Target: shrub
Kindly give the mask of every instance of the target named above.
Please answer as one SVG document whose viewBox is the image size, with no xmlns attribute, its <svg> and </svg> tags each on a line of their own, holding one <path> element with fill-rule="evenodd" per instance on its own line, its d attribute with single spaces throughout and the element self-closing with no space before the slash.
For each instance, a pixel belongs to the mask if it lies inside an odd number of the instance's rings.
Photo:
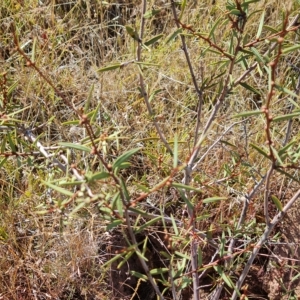
<svg viewBox="0 0 300 300">
<path fill-rule="evenodd" d="M 219 6 L 209 0 L 202 3 L 143 1 L 140 7 L 122 0 L 116 3 L 86 0 L 74 2 L 52 1 L 48 3 L 29 1 L 19 4 L 1 3 L 1 42 L 0 55 L 4 68 L 1 78 L 1 225 L 1 295 L 10 299 L 103 299 L 113 297 L 117 299 L 196 299 L 230 299 L 270 296 L 267 282 L 261 278 L 265 264 L 275 273 L 276 289 L 272 298 L 295 295 L 299 267 L 278 259 L 273 270 L 270 245 L 279 245 L 286 231 L 286 225 L 280 225 L 284 216 L 293 209 L 299 194 L 298 156 L 299 70 L 297 63 L 299 15 L 295 13 L 300 6 L 295 3 L 287 7 L 274 1 L 264 4 L 257 0 L 229 1 Z M 291 273 L 290 280 L 279 283 L 286 274 L 285 266 Z"/>
</svg>

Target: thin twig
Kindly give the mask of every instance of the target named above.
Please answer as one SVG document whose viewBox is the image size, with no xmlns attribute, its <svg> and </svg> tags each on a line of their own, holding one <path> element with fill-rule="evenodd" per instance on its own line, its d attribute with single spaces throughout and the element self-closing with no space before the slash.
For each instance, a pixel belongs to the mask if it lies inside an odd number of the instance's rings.
<svg viewBox="0 0 300 300">
<path fill-rule="evenodd" d="M 238 295 L 236 291 L 240 290 L 241 287 L 253 263 L 253 262 L 257 255 L 260 249 L 267 240 L 275 226 L 281 221 L 286 214 L 288 210 L 292 207 L 295 202 L 300 196 L 300 189 L 299 189 L 283 208 L 281 212 L 278 213 L 266 227 L 264 232 L 261 237 L 257 243 L 254 247 L 249 259 L 247 263 L 236 284 L 234 293 L 233 294 L 231 300 L 233 300 L 237 299 Z"/>
<path fill-rule="evenodd" d="M 161 140 L 172 156 L 173 154 L 172 150 L 165 138 L 158 124 L 155 119 L 149 100 L 147 91 L 146 92 L 142 70 L 140 70 L 139 74 L 140 84 L 140 88 L 149 113 L 153 120 L 154 125 L 159 135 Z M 146 11 L 147 2 L 144 0 L 142 2 L 141 17 L 141 23 L 140 28 L 139 39 L 137 47 L 137 61 L 142 61 L 141 53 L 142 51 L 142 41 L 144 32 L 145 20 L 144 15 Z M 138 258 L 145 272 L 147 277 L 160 300 L 164 300 L 163 296 L 155 282 L 153 277 L 150 272 L 149 268 L 145 261 L 142 257 L 142 255 L 138 255 Z M 131 225 L 130 220 L 129 211 L 127 207 L 125 207 L 125 215 L 127 228 L 132 242 L 135 247 L 135 251 L 141 254 L 137 244 L 136 238 Z M 123 193 L 121 196 L 123 202 L 125 201 L 125 197 Z"/>
<path fill-rule="evenodd" d="M 182 49 L 184 52 L 187 63 L 194 87 L 196 91 L 198 98 L 197 116 L 197 120 L 195 128 L 194 139 L 194 147 L 198 138 L 201 120 L 201 116 L 203 101 L 203 91 L 199 88 L 195 74 L 191 61 L 184 35 L 180 35 L 181 42 L 182 46 Z M 171 5 L 172 11 L 175 21 L 177 28 L 181 28 L 181 26 L 179 22 L 177 14 L 174 0 L 171 0 Z"/>
<path fill-rule="evenodd" d="M 199 99 L 198 104 L 197 119 L 197 123 L 195 127 L 194 142 L 194 146 L 198 139 L 198 135 L 200 124 L 200 120 L 202 107 L 203 97 L 202 92 L 199 88 L 194 73 L 188 52 L 184 36 L 180 34 L 182 46 L 193 82 L 195 88 Z M 191 262 L 192 270 L 193 290 L 194 300 L 199 300 L 199 294 L 198 287 L 199 289 L 198 266 L 198 244 L 196 240 L 192 237 L 191 244 Z M 192 164 L 188 164 L 185 169 L 185 173 L 183 181 L 185 185 L 189 185 L 191 180 Z M 191 226 L 191 230 L 194 231 L 195 227 L 195 213 L 193 208 L 187 207 L 188 213 L 191 220 L 190 224 Z M 175 4 L 174 0 L 171 0 L 171 6 L 175 22 L 178 28 L 180 27 L 179 21 L 177 16 Z M 188 200 L 189 197 L 188 192 L 185 190 L 185 195 Z"/>
<path fill-rule="evenodd" d="M 238 78 L 234 81 L 233 86 L 233 87 L 237 86 L 241 82 L 254 70 L 256 69 L 258 62 L 255 62 Z M 297 14 L 290 23 L 287 28 L 287 31 L 289 31 L 297 22 L 300 16 L 300 14 Z M 273 42 L 270 47 L 263 55 L 263 56 L 268 55 L 275 50 L 276 46 L 277 46 L 277 42 Z"/>
<path fill-rule="evenodd" d="M 156 117 L 154 113 L 150 104 L 149 97 L 149 96 L 145 88 L 145 86 L 143 74 L 141 69 L 140 68 L 139 76 L 140 86 L 141 92 L 143 97 L 149 114 L 155 127 L 158 134 L 161 140 L 171 156 L 173 156 L 173 152 L 162 131 L 157 121 L 156 122 Z M 146 11 L 146 4 L 147 4 L 145 0 L 143 0 L 142 5 L 142 9 L 141 13 L 142 13 L 140 30 L 139 37 L 141 41 L 142 41 L 144 33 L 145 20 L 144 15 Z M 142 61 L 142 55 L 141 57 L 142 49 L 142 42 L 138 41 L 137 50 L 137 61 L 140 62 Z"/>
<path fill-rule="evenodd" d="M 51 155 L 47 152 L 45 148 L 40 142 L 36 140 L 36 138 L 31 131 L 32 130 L 24 129 L 22 131 L 24 135 L 31 143 L 36 144 L 36 146 L 40 152 L 43 156 L 49 159 L 52 159 L 53 165 L 57 166 L 60 170 L 64 172 L 65 174 L 70 170 L 77 180 L 80 181 L 84 182 L 85 178 L 79 174 L 78 170 L 68 165 L 68 159 L 63 154 L 59 154 L 60 158 L 65 162 L 65 165 L 61 163 L 58 159 L 54 157 L 52 158 L 53 155 Z M 87 184 L 83 184 L 86 190 L 89 197 L 94 198 L 95 196 Z"/>
<path fill-rule="evenodd" d="M 164 300 L 164 298 L 157 285 L 154 280 L 153 276 L 151 274 L 148 266 L 145 261 L 142 257 L 142 254 L 139 248 L 138 249 L 138 244 L 130 222 L 130 219 L 129 214 L 127 209 L 125 212 L 126 223 L 129 234 L 134 247 L 135 247 L 135 251 L 141 255 L 137 255 L 140 262 L 145 272 L 147 277 L 155 291 L 158 296 L 160 300 Z"/>
<path fill-rule="evenodd" d="M 193 172 L 197 167 L 200 162 L 202 162 L 202 161 L 210 152 L 219 142 L 234 126 L 241 123 L 245 121 L 246 120 L 241 120 L 243 121 L 236 122 L 232 124 L 221 134 L 220 135 L 214 142 L 201 157 L 197 161 L 193 166 L 192 168 Z"/>
<path fill-rule="evenodd" d="M 271 179 L 274 169 L 273 163 L 272 165 L 269 169 L 266 176 L 266 182 L 264 192 L 264 210 L 265 222 L 267 226 L 269 223 L 269 216 L 268 207 L 270 191 L 270 183 Z"/>
</svg>

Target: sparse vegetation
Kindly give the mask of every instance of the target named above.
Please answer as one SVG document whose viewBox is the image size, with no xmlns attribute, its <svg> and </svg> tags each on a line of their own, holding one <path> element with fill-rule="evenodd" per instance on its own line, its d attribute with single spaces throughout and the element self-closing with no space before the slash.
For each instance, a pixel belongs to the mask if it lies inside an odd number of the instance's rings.
<svg viewBox="0 0 300 300">
<path fill-rule="evenodd" d="M 298 204 L 299 190 L 299 105 L 300 77 L 298 60 L 299 54 L 299 2 L 270 0 L 186 1 L 131 1 L 73 0 L 27 1 L 5 0 L 0 2 L 0 60 L 2 67 L 0 76 L 1 136 L 0 167 L 0 299 L 168 299 L 181 300 L 196 299 L 298 299 L 300 266 Z"/>
</svg>

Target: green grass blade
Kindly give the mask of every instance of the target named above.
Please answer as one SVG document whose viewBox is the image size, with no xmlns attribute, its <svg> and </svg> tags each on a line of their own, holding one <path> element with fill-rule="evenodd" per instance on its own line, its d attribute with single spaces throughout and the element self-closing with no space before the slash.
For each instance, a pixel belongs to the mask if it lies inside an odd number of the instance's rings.
<svg viewBox="0 0 300 300">
<path fill-rule="evenodd" d="M 160 35 L 157 35 L 150 39 L 145 42 L 144 41 L 144 45 L 149 46 L 153 44 L 159 40 L 165 35 L 161 34 L 158 34 Z"/>
<path fill-rule="evenodd" d="M 60 187 L 49 182 L 43 181 L 42 179 L 42 183 L 43 183 L 52 189 L 64 195 L 71 197 L 75 194 L 74 193 L 61 187 Z"/>
<path fill-rule="evenodd" d="M 166 41 L 165 43 L 167 44 L 173 40 L 180 34 L 181 34 L 183 30 L 184 29 L 180 28 L 176 30 L 168 36 Z"/>
<path fill-rule="evenodd" d="M 264 9 L 260 20 L 258 31 L 256 37 L 257 40 L 260 38 L 264 24 L 265 12 L 265 11 Z"/>
<path fill-rule="evenodd" d="M 121 165 L 124 161 L 125 162 L 130 159 L 130 157 L 142 149 L 140 148 L 134 148 L 136 149 L 132 149 L 124 153 L 116 159 L 112 167 L 114 171 L 115 170 L 118 169 Z"/>
<path fill-rule="evenodd" d="M 289 120 L 295 117 L 298 117 L 300 115 L 300 111 L 299 111 L 289 114 L 284 115 L 275 117 L 271 120 L 274 122 L 277 122 Z"/>
<path fill-rule="evenodd" d="M 276 207 L 279 211 L 282 211 L 283 207 L 281 202 L 275 195 L 271 195 L 271 198 Z"/>
<path fill-rule="evenodd" d="M 71 143 L 65 142 L 59 142 L 58 144 L 64 147 L 73 149 L 81 151 L 90 153 L 91 151 L 91 149 L 85 146 L 78 144 Z"/>
<path fill-rule="evenodd" d="M 252 143 L 250 143 L 251 148 L 252 147 L 256 150 L 261 154 L 267 158 L 270 159 L 270 157 L 268 153 L 263 149 Z"/>
<path fill-rule="evenodd" d="M 233 114 L 233 118 L 247 117 L 257 115 L 262 114 L 264 113 L 260 110 L 257 110 L 253 111 L 247 111 L 234 115 Z"/>
<path fill-rule="evenodd" d="M 93 95 L 94 88 L 94 84 L 92 84 L 89 90 L 89 92 L 86 102 L 85 100 L 84 112 L 86 115 L 89 109 L 91 100 Z"/>
<path fill-rule="evenodd" d="M 98 68 L 98 72 L 104 72 L 113 70 L 118 69 L 122 66 L 121 65 L 120 63 L 112 65 L 99 69 Z"/>
<path fill-rule="evenodd" d="M 205 204 L 215 202 L 222 200 L 226 200 L 228 198 L 226 197 L 209 197 L 211 198 L 207 198 L 203 200 L 203 203 L 207 203 Z"/>
</svg>

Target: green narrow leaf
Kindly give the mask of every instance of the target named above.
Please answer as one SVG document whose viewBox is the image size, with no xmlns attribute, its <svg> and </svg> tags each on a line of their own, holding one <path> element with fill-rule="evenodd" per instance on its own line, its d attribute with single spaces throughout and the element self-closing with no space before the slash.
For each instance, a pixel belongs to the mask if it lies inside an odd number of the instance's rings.
<svg viewBox="0 0 300 300">
<path fill-rule="evenodd" d="M 272 33 L 278 33 L 278 30 L 270 26 L 266 25 L 263 26 L 263 27 Z"/>
<path fill-rule="evenodd" d="M 260 92 L 251 86 L 244 82 L 240 82 L 239 84 L 250 91 L 258 95 L 260 95 Z"/>
<path fill-rule="evenodd" d="M 153 275 L 161 275 L 161 274 L 169 272 L 169 268 L 158 268 L 150 270 L 150 274 Z"/>
<path fill-rule="evenodd" d="M 14 142 L 13 141 L 12 136 L 11 138 L 11 133 L 9 132 L 7 132 L 7 136 L 9 144 L 10 147 L 12 152 L 16 152 L 16 147 Z"/>
<path fill-rule="evenodd" d="M 122 162 L 118 168 L 118 170 L 125 169 L 131 166 L 131 163 L 129 162 L 123 162 L 123 164 Z"/>
<path fill-rule="evenodd" d="M 177 35 L 182 33 L 183 29 L 181 28 L 178 29 L 174 32 L 170 34 L 167 38 L 166 43 L 167 44 L 177 37 Z"/>
<path fill-rule="evenodd" d="M 137 249 L 136 254 L 145 261 L 149 262 L 148 261 L 148 259 Z"/>
<path fill-rule="evenodd" d="M 161 221 L 161 216 L 159 216 L 157 217 L 152 219 L 140 226 L 135 232 L 136 234 L 141 232 L 147 228 L 148 228 L 152 225 L 160 221 Z"/>
<path fill-rule="evenodd" d="M 286 151 L 296 143 L 296 141 L 294 140 L 292 141 L 286 145 L 278 151 L 278 154 L 281 156 L 286 153 Z"/>
<path fill-rule="evenodd" d="M 126 185 L 123 179 L 121 178 L 120 177 L 120 182 L 122 190 L 126 200 L 128 201 L 130 200 L 130 196 Z M 123 205 L 122 207 L 122 212 L 123 210 Z"/>
<path fill-rule="evenodd" d="M 113 258 L 108 261 L 101 266 L 103 268 L 107 266 L 109 266 L 114 262 L 121 258 L 122 258 L 123 254 L 124 253 L 113 256 Z"/>
<path fill-rule="evenodd" d="M 230 55 L 234 55 L 235 48 L 234 45 L 234 35 L 232 35 L 230 39 L 229 45 L 229 49 L 228 50 L 230 54 Z"/>
<path fill-rule="evenodd" d="M 207 198 L 203 200 L 203 203 L 210 203 L 222 200 L 226 200 L 228 198 L 226 197 L 209 197 L 211 198 Z"/>
<path fill-rule="evenodd" d="M 256 67 L 257 69 L 257 71 L 260 77 L 264 76 L 263 75 L 263 72 L 259 63 L 258 63 Z M 271 75 L 270 68 L 266 68 L 269 69 L 267 71 L 268 75 L 270 73 Z"/>
<path fill-rule="evenodd" d="M 208 52 L 214 53 L 215 54 L 221 57 L 223 56 L 223 53 L 219 51 L 212 48 L 208 48 L 207 51 Z M 222 60 L 220 60 L 216 62 L 211 63 L 210 65 L 214 66 L 212 65 L 223 63 L 225 60 L 226 62 L 229 60 L 220 59 Z"/>
<path fill-rule="evenodd" d="M 259 110 L 254 110 L 256 111 L 247 111 L 234 115 L 233 114 L 233 118 L 246 117 L 247 117 L 255 115 L 263 114 L 263 111 Z"/>
<path fill-rule="evenodd" d="M 90 153 L 91 151 L 91 149 L 85 146 L 79 144 L 75 144 L 66 142 L 59 142 L 58 144 L 64 147 L 73 149 L 82 151 Z"/>
<path fill-rule="evenodd" d="M 270 159 L 270 157 L 268 153 L 264 150 L 258 147 L 257 145 L 250 143 L 250 146 L 254 148 L 256 150 L 261 154 L 267 158 Z"/>
<path fill-rule="evenodd" d="M 229 14 L 234 14 L 232 15 L 240 16 L 241 15 L 241 11 L 237 9 L 233 9 L 229 11 Z"/>
<path fill-rule="evenodd" d="M 185 194 L 182 189 L 178 189 L 182 199 L 183 199 L 187 206 L 189 210 L 193 211 L 194 207 L 190 200 L 188 199 L 187 198 Z"/>
<path fill-rule="evenodd" d="M 64 195 L 71 197 L 75 194 L 74 193 L 61 187 L 60 187 L 49 182 L 43 181 L 42 179 L 42 183 L 43 183 L 52 189 Z"/>
<path fill-rule="evenodd" d="M 284 121 L 289 120 L 300 115 L 300 111 L 296 112 L 293 113 L 280 116 L 275 117 L 271 120 L 274 122 Z"/>
<path fill-rule="evenodd" d="M 281 202 L 275 195 L 271 195 L 271 198 L 276 207 L 279 211 L 282 211 L 283 207 Z"/>
<path fill-rule="evenodd" d="M 147 279 L 149 278 L 145 275 L 140 273 L 133 270 L 131 270 L 130 273 L 132 275 L 145 281 L 149 280 Z"/>
<path fill-rule="evenodd" d="M 5 163 L 8 159 L 8 157 L 4 157 L 1 161 L 0 164 L 0 168 L 2 168 Z"/>
<path fill-rule="evenodd" d="M 244 70 L 248 70 L 249 66 L 246 58 L 248 58 L 244 55 L 241 55 L 241 56 L 238 62 L 242 65 L 243 69 Z"/>
<path fill-rule="evenodd" d="M 186 185 L 179 183 L 173 182 L 172 185 L 173 186 L 176 188 L 181 189 L 194 191 L 199 192 L 201 193 L 202 191 L 197 188 L 195 188 L 191 186 Z"/>
<path fill-rule="evenodd" d="M 187 260 L 190 260 L 190 256 L 184 253 L 178 252 L 180 251 L 175 251 L 175 255 L 177 255 L 179 257 L 183 258 Z"/>
<path fill-rule="evenodd" d="M 151 103 L 151 102 L 155 96 L 156 95 L 162 91 L 164 90 L 161 89 L 157 89 L 159 90 L 156 90 L 151 94 L 149 98 L 149 102 Z"/>
<path fill-rule="evenodd" d="M 208 214 L 204 215 L 201 215 L 197 217 L 196 216 L 196 221 L 200 221 L 210 218 L 210 215 Z"/>
<path fill-rule="evenodd" d="M 146 12 L 145 13 L 143 16 L 145 19 L 151 18 L 159 13 L 160 13 L 161 9 L 154 9 L 150 10 Z"/>
<path fill-rule="evenodd" d="M 86 206 L 86 202 L 80 202 L 72 211 L 70 215 L 69 216 L 69 217 L 73 216 L 73 215 L 84 207 Z"/>
<path fill-rule="evenodd" d="M 85 182 L 86 181 L 69 181 L 63 180 L 58 182 L 59 186 L 70 186 L 79 185 Z"/>
<path fill-rule="evenodd" d="M 157 35 L 150 39 L 145 42 L 144 41 L 144 45 L 149 46 L 153 44 L 163 37 L 165 35 L 161 34 L 158 34 L 160 35 Z"/>
<path fill-rule="evenodd" d="M 282 165 L 284 164 L 281 159 L 281 158 L 278 153 L 276 149 L 272 146 L 271 147 L 272 151 L 279 164 Z"/>
<path fill-rule="evenodd" d="M 113 70 L 118 69 L 122 66 L 121 65 L 120 63 L 112 65 L 99 69 L 98 68 L 98 72 L 103 72 Z"/>
<path fill-rule="evenodd" d="M 171 260 L 172 257 L 169 253 L 164 251 L 161 251 L 158 253 L 169 260 Z"/>
<path fill-rule="evenodd" d="M 122 224 L 122 220 L 114 220 L 109 224 L 107 225 L 106 230 L 108 231 L 118 226 L 118 225 Z"/>
<path fill-rule="evenodd" d="M 93 95 L 94 88 L 94 84 L 92 84 L 89 90 L 89 92 L 86 102 L 85 100 L 84 112 L 86 115 L 89 109 L 91 100 Z"/>
<path fill-rule="evenodd" d="M 150 190 L 147 186 L 136 183 L 134 183 L 136 187 L 144 192 L 149 193 Z"/>
<path fill-rule="evenodd" d="M 130 35 L 130 37 L 139 42 L 141 42 L 141 40 L 139 36 L 137 31 L 132 27 L 128 25 L 125 25 L 126 32 Z"/>
<path fill-rule="evenodd" d="M 134 253 L 134 251 L 128 251 L 128 252 L 119 264 L 118 263 L 117 269 L 120 269 L 128 260 Z"/>
<path fill-rule="evenodd" d="M 144 256 L 147 250 L 148 238 L 148 237 L 147 235 L 144 240 L 142 249 L 142 253 Z"/>
<path fill-rule="evenodd" d="M 37 143 L 38 143 L 43 134 L 42 132 L 41 134 L 37 136 L 33 144 L 35 148 L 36 146 L 37 148 Z"/>
<path fill-rule="evenodd" d="M 248 59 L 249 54 L 250 56 L 254 56 L 253 55 L 252 51 L 245 49 L 241 49 L 240 52 L 246 54 L 245 58 L 246 56 Z"/>
<path fill-rule="evenodd" d="M 99 102 L 96 108 L 93 112 L 90 118 L 90 121 L 92 124 L 95 123 L 96 120 L 98 115 L 99 109 L 100 111 L 101 102 Z"/>
<path fill-rule="evenodd" d="M 292 280 L 289 282 L 294 282 L 300 277 L 300 273 L 297 274 L 297 275 L 290 279 Z"/>
<path fill-rule="evenodd" d="M 180 21 L 182 17 L 186 7 L 187 0 L 182 0 L 181 3 L 181 11 L 179 16 L 178 18 Z"/>
<path fill-rule="evenodd" d="M 260 38 L 262 31 L 264 23 L 265 14 L 265 10 L 264 9 L 260 20 L 258 31 L 256 37 L 257 40 Z"/>
<path fill-rule="evenodd" d="M 181 261 L 181 262 L 179 261 L 177 262 L 178 270 L 175 276 L 175 277 L 180 276 L 182 276 L 182 274 L 186 268 L 187 262 L 190 261 L 190 256 L 188 260 L 185 256 Z M 177 252 L 176 254 L 178 254 Z"/>
<path fill-rule="evenodd" d="M 220 142 L 233 148 L 235 149 L 239 148 L 237 146 L 229 142 L 224 140 L 220 140 Z"/>
<path fill-rule="evenodd" d="M 283 54 L 287 54 L 288 53 L 299 49 L 300 48 L 300 44 L 295 44 L 297 45 L 294 45 L 290 47 L 284 48 L 282 51 Z"/>
<path fill-rule="evenodd" d="M 79 125 L 80 124 L 80 120 L 70 120 L 72 121 L 67 121 L 62 123 L 62 125 Z"/>
<path fill-rule="evenodd" d="M 117 202 L 120 197 L 120 192 L 118 191 L 119 192 L 115 193 L 111 199 L 111 206 L 112 210 L 115 210 L 117 207 Z"/>
<path fill-rule="evenodd" d="M 213 25 L 209 33 L 208 38 L 211 38 L 214 34 L 214 32 L 218 25 L 222 19 L 223 18 L 221 18 L 217 19 L 217 20 Z"/>
<path fill-rule="evenodd" d="M 109 221 L 111 218 L 112 213 L 111 208 L 105 207 L 107 206 L 100 205 L 98 206 L 100 211 L 104 214 L 106 219 L 109 217 Z"/>
<path fill-rule="evenodd" d="M 203 260 L 202 256 L 202 252 L 201 247 L 198 247 L 198 266 L 202 266 Z"/>
<path fill-rule="evenodd" d="M 299 183 L 300 181 L 300 180 L 293 176 L 287 172 L 286 172 L 281 168 L 277 168 L 276 170 L 281 173 L 290 178 L 294 181 Z"/>
<path fill-rule="evenodd" d="M 7 95 L 10 96 L 17 86 L 19 82 L 18 80 L 11 85 L 10 86 L 10 87 L 8 88 Z"/>
<path fill-rule="evenodd" d="M 229 278 L 221 268 L 221 266 L 214 266 L 214 268 L 218 273 L 227 285 L 228 287 L 233 288 L 234 288 L 235 285 L 233 283 L 230 277 Z"/>
<path fill-rule="evenodd" d="M 233 55 L 230 53 L 225 51 L 223 52 L 226 56 L 227 54 L 227 57 L 233 59 Z M 227 65 L 232 61 L 229 59 L 227 59 L 222 62 L 225 63 L 224 66 L 227 64 Z"/>
<path fill-rule="evenodd" d="M 113 170 L 114 170 L 120 167 L 121 164 L 129 159 L 130 159 L 130 157 L 142 149 L 141 147 L 139 148 L 132 149 L 124 153 L 116 159 L 112 166 Z"/>
<path fill-rule="evenodd" d="M 139 215 L 144 216 L 145 216 L 146 218 L 147 214 L 146 212 L 139 209 L 132 207 L 130 207 L 127 209 Z"/>
<path fill-rule="evenodd" d="M 96 180 L 100 180 L 103 179 L 111 177 L 109 176 L 111 175 L 107 172 L 98 172 L 100 173 L 96 173 L 90 176 L 88 176 L 88 180 L 86 181 L 91 182 L 92 182 Z"/>
<path fill-rule="evenodd" d="M 278 91 L 286 93 L 293 97 L 297 99 L 299 99 L 299 96 L 295 93 L 284 87 L 280 86 L 276 84 L 275 83 L 275 87 Z"/>
<path fill-rule="evenodd" d="M 158 64 L 150 63 L 139 61 L 138 61 L 133 62 L 137 65 L 148 66 L 153 66 L 158 67 L 161 65 Z"/>
<path fill-rule="evenodd" d="M 262 1 L 260 0 L 246 0 L 244 3 L 244 4 L 249 5 L 251 3 L 256 3 Z"/>
<path fill-rule="evenodd" d="M 265 63 L 264 59 L 260 54 L 256 48 L 252 47 L 250 48 L 252 53 L 254 54 L 257 59 L 258 62 L 263 64 Z"/>
</svg>

